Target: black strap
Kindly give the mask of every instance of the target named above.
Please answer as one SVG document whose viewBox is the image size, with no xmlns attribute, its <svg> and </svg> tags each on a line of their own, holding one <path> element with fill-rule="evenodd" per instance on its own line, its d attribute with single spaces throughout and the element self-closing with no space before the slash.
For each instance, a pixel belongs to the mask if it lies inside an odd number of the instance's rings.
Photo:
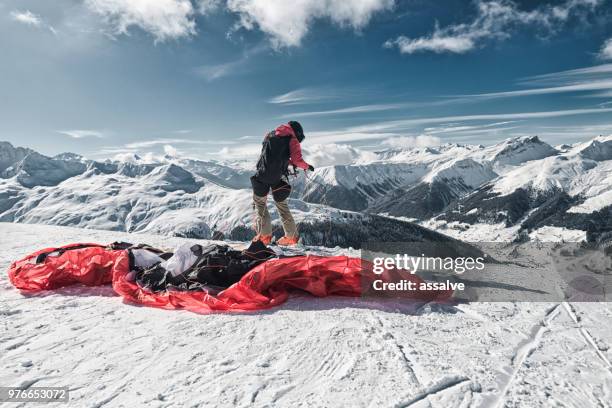
<svg viewBox="0 0 612 408">
<path fill-rule="evenodd" d="M 82 249 L 92 247 L 100 247 L 104 248 L 107 246 L 96 244 L 79 244 L 75 245 L 61 248 L 55 248 L 49 251 L 39 254 L 36 258 L 35 263 L 39 264 L 45 261 L 48 256 L 53 253 L 57 252 L 59 257 L 63 254 L 68 251 Z"/>
</svg>

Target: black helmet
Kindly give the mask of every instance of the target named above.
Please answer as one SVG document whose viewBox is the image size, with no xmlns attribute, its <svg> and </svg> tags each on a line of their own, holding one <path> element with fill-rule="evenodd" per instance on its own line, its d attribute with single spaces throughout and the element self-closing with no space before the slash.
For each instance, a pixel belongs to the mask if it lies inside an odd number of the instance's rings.
<svg viewBox="0 0 612 408">
<path fill-rule="evenodd" d="M 296 137 L 300 143 L 305 139 L 305 135 L 304 134 L 303 129 L 300 123 L 296 121 L 291 121 L 287 123 L 289 124 L 289 125 L 293 130 L 296 136 Z"/>
</svg>

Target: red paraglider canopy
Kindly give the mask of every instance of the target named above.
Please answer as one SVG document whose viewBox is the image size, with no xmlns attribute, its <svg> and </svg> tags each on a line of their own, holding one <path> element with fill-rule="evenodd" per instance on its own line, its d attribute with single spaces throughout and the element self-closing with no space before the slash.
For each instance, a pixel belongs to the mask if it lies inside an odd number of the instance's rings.
<svg viewBox="0 0 612 408">
<path fill-rule="evenodd" d="M 166 309 L 185 309 L 200 313 L 207 313 L 215 311 L 250 311 L 278 306 L 287 300 L 291 291 L 300 290 L 318 297 L 333 296 L 366 296 L 375 279 L 389 280 L 398 277 L 399 271 L 387 271 L 381 275 L 372 274 L 370 263 L 361 259 L 344 256 L 301 256 L 271 259 L 253 268 L 236 283 L 216 295 L 204 291 L 170 290 L 154 292 L 139 286 L 137 282 L 130 279 L 130 251 L 97 244 L 72 244 L 63 247 L 43 249 L 13 263 L 9 270 L 9 277 L 14 286 L 25 291 L 41 291 L 79 283 L 91 286 L 112 283 L 113 289 L 128 302 Z M 447 300 L 452 295 L 452 291 L 412 291 L 402 297 L 427 301 Z M 403 273 L 400 278 L 418 283 L 423 282 L 419 276 Z"/>
<path fill-rule="evenodd" d="M 53 289 L 80 283 L 89 286 L 97 286 L 110 283 L 112 278 L 111 270 L 118 256 L 124 253 L 124 250 L 111 250 L 108 246 L 94 243 L 76 243 L 54 248 L 46 248 L 33 253 L 18 261 L 12 263 L 9 269 L 9 279 L 15 287 L 27 291 L 37 291 Z"/>
</svg>

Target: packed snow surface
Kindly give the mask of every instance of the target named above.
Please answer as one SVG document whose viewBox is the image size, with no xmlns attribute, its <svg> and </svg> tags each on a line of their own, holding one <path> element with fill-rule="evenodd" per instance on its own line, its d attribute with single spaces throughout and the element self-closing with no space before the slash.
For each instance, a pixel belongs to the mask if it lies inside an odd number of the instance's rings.
<svg viewBox="0 0 612 408">
<path fill-rule="evenodd" d="M 606 303 L 474 303 L 455 306 L 411 304 L 334 297 L 320 299 L 297 294 L 281 307 L 257 313 L 200 315 L 182 311 L 170 311 L 124 304 L 110 287 L 73 287 L 26 296 L 12 287 L 4 272 L 0 279 L 0 384 L 6 386 L 69 386 L 72 406 L 95 407 L 171 406 L 258 407 L 270 406 L 347 407 L 467 407 L 612 406 L 612 353 L 610 349 L 612 304 Z M 10 262 L 40 248 L 78 241 L 109 242 L 117 240 L 146 243 L 171 248 L 188 240 L 163 236 L 49 226 L 4 223 L 0 225 L 0 267 L 5 272 Z"/>
<path fill-rule="evenodd" d="M 586 241 L 586 232 L 579 230 L 574 230 L 565 228 L 549 226 L 544 226 L 530 233 L 530 238 L 535 241 L 546 242 L 581 242 Z"/>
</svg>

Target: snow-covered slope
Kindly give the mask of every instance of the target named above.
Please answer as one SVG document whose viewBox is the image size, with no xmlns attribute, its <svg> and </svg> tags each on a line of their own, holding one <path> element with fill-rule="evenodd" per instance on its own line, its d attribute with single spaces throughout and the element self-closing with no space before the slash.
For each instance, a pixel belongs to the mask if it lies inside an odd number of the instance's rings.
<svg viewBox="0 0 612 408">
<path fill-rule="evenodd" d="M 385 213 L 396 216 L 409 216 L 414 218 L 425 219 L 437 214 L 455 200 L 469 193 L 482 184 L 494 178 L 498 175 L 492 171 L 491 167 L 477 162 L 470 158 L 461 158 L 435 163 L 432 168 L 421 180 L 418 184 L 395 189 L 376 200 L 370 205 L 369 210 L 378 213 Z"/>
<path fill-rule="evenodd" d="M 609 241 L 612 237 L 612 220 L 609 215 L 612 208 L 611 177 L 610 173 L 612 164 L 612 136 L 595 138 L 591 141 L 570 146 L 558 154 L 527 162 L 520 166 L 507 167 L 505 172 L 449 206 L 438 218 L 452 222 L 458 222 L 474 225 L 484 223 L 493 224 L 504 223 L 506 228 L 518 225 L 517 236 L 527 237 L 526 233 L 547 226 L 582 231 L 586 234 L 587 239 L 597 241 Z"/>
<path fill-rule="evenodd" d="M 612 159 L 598 165 L 597 168 L 586 172 L 575 179 L 571 185 L 571 193 L 585 198 L 583 202 L 569 209 L 568 212 L 581 213 L 592 213 L 611 205 L 612 201 Z"/>
<path fill-rule="evenodd" d="M 559 152 L 551 146 L 541 140 L 536 136 L 530 137 L 522 137 L 510 139 L 487 148 L 483 148 L 481 152 L 474 155 L 481 156 L 482 160 L 491 162 L 498 169 L 508 166 L 516 166 L 530 161 L 543 159 L 550 156 L 556 155 Z"/>
<path fill-rule="evenodd" d="M 363 163 L 329 167 L 318 170 L 313 177 L 313 183 L 298 186 L 299 197 L 309 202 L 326 203 L 335 207 L 356 210 L 362 210 L 420 219 L 425 219 L 440 212 L 453 201 L 464 196 L 483 184 L 523 164 L 554 156 L 560 152 L 543 142 L 537 137 L 518 137 L 489 147 L 452 144 L 446 144 L 436 148 L 396 149 L 377 152 L 378 159 Z"/>
<path fill-rule="evenodd" d="M 255 313 L 200 315 L 124 304 L 109 286 L 90 288 L 78 286 L 32 295 L 21 294 L 10 285 L 5 272 L 10 262 L 40 248 L 71 242 L 141 242 L 171 249 L 188 240 L 172 237 L 36 225 L 0 224 L 0 315 L 3 319 L 0 334 L 0 384 L 7 386 L 68 386 L 70 391 L 70 406 L 88 407 L 153 406 L 253 407 L 290 406 L 329 407 L 423 407 L 562 406 L 575 407 L 611 407 L 610 363 L 612 356 L 610 323 L 611 303 L 473 303 L 453 306 L 338 297 L 316 298 L 295 293 L 282 307 Z M 14 403 L 16 407 L 31 405 Z"/>
</svg>

